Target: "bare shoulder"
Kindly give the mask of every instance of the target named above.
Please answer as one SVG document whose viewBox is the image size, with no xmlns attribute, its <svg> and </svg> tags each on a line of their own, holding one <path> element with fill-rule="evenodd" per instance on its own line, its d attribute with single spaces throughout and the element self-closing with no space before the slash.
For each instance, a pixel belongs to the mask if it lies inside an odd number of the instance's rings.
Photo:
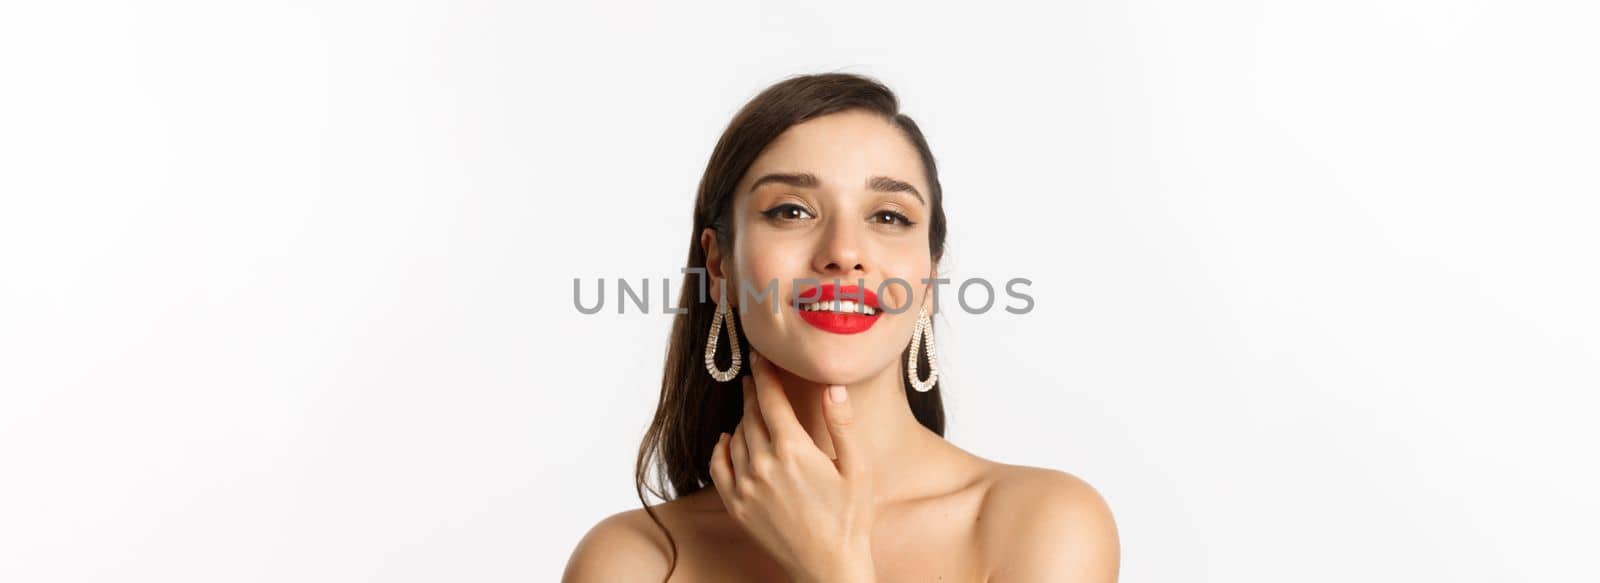
<svg viewBox="0 0 1600 583">
<path fill-rule="evenodd" d="M 987 562 L 992 565 L 989 581 L 996 583 L 1045 580 L 1095 583 L 1116 581 L 1120 562 L 1120 544 L 1114 519 L 1105 500 L 1095 488 L 1075 475 L 1054 469 L 1002 464 L 995 464 L 989 471 L 989 487 L 980 510 L 979 535 L 983 541 Z"/>
<path fill-rule="evenodd" d="M 628 583 L 635 582 L 660 583 L 667 575 L 670 558 L 669 544 L 643 508 L 615 513 L 601 520 L 582 537 L 569 559 L 562 579 L 563 583 L 616 582 Z"/>
</svg>

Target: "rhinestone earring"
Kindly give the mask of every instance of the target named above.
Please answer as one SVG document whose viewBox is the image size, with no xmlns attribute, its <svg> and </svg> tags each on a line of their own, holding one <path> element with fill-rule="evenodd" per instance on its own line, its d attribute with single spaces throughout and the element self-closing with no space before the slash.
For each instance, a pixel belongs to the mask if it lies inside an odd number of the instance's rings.
<svg viewBox="0 0 1600 583">
<path fill-rule="evenodd" d="M 705 365 L 712 378 L 720 382 L 726 382 L 734 379 L 740 370 L 742 360 L 737 332 L 728 303 L 724 301 L 718 304 L 718 308 L 713 319 L 705 350 Z M 727 371 L 718 371 L 715 362 L 715 356 L 719 333 L 724 323 L 727 319 L 728 336 L 732 352 L 731 365 Z"/>
<path fill-rule="evenodd" d="M 933 335 L 931 320 L 927 308 L 923 307 L 916 322 L 908 356 L 907 367 L 908 379 L 913 388 L 919 392 L 926 392 L 932 389 L 938 380 L 939 373 L 937 355 Z M 918 369 L 918 343 L 924 343 L 929 364 L 929 377 L 925 380 L 919 380 Z"/>
</svg>

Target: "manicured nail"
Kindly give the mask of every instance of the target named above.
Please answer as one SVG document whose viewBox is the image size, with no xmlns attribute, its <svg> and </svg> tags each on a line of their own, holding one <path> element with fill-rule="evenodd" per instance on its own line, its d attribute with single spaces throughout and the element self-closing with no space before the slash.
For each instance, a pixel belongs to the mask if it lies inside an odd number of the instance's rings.
<svg viewBox="0 0 1600 583">
<path fill-rule="evenodd" d="M 847 400 L 848 394 L 846 388 L 842 385 L 832 385 L 829 390 L 829 395 L 832 402 L 837 403 L 842 403 Z"/>
</svg>

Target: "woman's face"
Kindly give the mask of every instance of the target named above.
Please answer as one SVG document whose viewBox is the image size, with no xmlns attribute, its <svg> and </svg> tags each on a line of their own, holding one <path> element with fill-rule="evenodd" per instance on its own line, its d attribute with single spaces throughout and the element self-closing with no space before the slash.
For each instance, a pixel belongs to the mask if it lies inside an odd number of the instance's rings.
<svg viewBox="0 0 1600 583">
<path fill-rule="evenodd" d="M 711 229 L 701 233 L 714 286 L 725 275 L 728 294 L 752 347 L 775 364 L 806 379 L 825 384 L 856 384 L 893 367 L 907 346 L 934 271 L 928 240 L 929 190 L 917 150 L 892 122 L 872 113 L 847 111 L 816 118 L 789 128 L 763 150 L 738 185 L 732 210 L 734 233 L 732 250 L 718 250 Z M 828 295 L 858 305 L 855 309 L 834 310 Z M 813 302 L 827 310 L 813 311 L 804 305 Z M 883 283 L 897 279 L 909 285 Z M 740 294 L 741 285 L 753 291 Z"/>
</svg>

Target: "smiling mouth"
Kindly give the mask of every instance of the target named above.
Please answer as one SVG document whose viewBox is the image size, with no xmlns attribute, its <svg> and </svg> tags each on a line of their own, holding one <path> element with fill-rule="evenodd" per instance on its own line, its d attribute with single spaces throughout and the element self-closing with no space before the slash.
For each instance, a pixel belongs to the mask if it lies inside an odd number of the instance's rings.
<svg viewBox="0 0 1600 583">
<path fill-rule="evenodd" d="M 797 307 L 802 320 L 819 329 L 836 334 L 855 334 L 869 329 L 882 315 L 876 294 L 870 289 L 864 289 L 854 285 L 838 287 L 830 284 L 804 289 L 799 296 L 802 302 Z"/>
</svg>

